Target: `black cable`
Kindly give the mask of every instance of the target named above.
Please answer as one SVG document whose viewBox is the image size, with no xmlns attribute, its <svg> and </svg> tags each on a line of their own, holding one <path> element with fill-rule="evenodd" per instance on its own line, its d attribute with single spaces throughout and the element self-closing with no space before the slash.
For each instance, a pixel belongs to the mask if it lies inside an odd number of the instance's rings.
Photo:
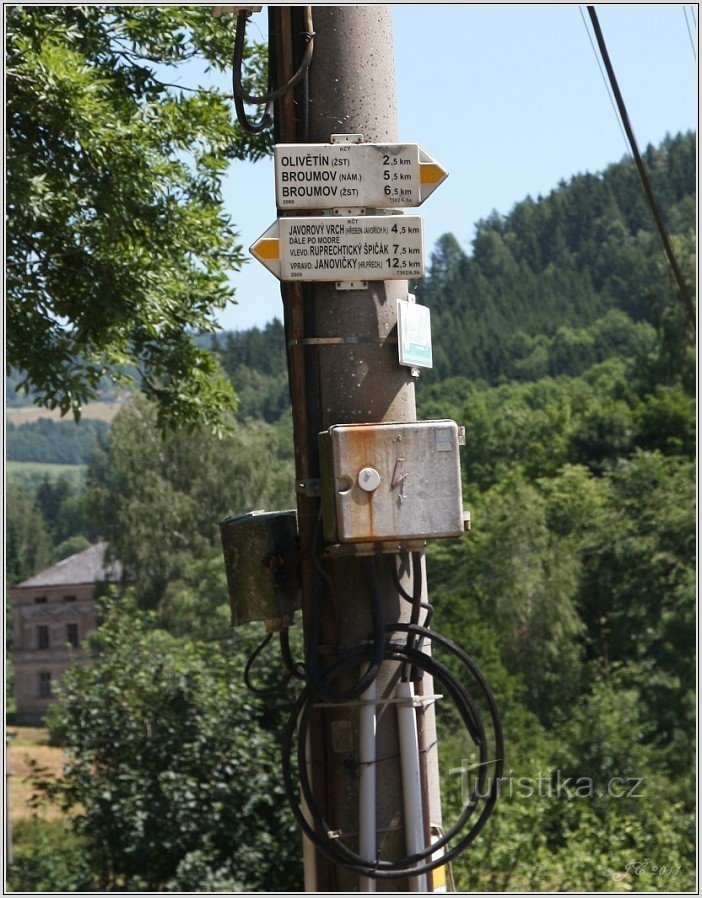
<svg viewBox="0 0 702 898">
<path fill-rule="evenodd" d="M 289 641 L 289 632 L 287 626 L 279 631 L 280 648 L 282 658 L 290 676 L 298 679 L 305 680 L 306 676 L 304 665 L 300 662 L 296 662 L 293 658 L 290 648 Z"/>
<path fill-rule="evenodd" d="M 587 6 L 588 11 L 602 57 L 616 100 L 619 111 L 632 151 L 635 163 L 649 207 L 681 298 L 694 332 L 696 328 L 696 315 L 694 305 L 688 293 L 682 273 L 679 267 L 659 209 L 640 153 L 612 65 L 594 6 Z"/>
<path fill-rule="evenodd" d="M 353 686 L 341 691 L 329 690 L 326 684 L 328 671 L 320 669 L 319 642 L 321 634 L 321 619 L 324 594 L 321 582 L 318 583 L 313 598 L 310 618 L 306 657 L 306 670 L 308 685 L 322 698 L 331 702 L 345 702 L 357 697 L 375 680 L 383 659 L 384 645 L 384 621 L 374 557 L 370 556 L 362 559 L 369 587 L 372 622 L 372 633 L 370 644 L 372 648 L 370 662 L 365 671 Z M 333 583 L 314 552 L 313 557 L 315 565 L 333 589 Z M 321 522 L 321 516 L 317 524 L 317 532 Z"/>
<path fill-rule="evenodd" d="M 237 120 L 244 130 L 251 134 L 257 134 L 269 127 L 273 119 L 273 102 L 267 103 L 259 121 L 252 121 L 247 115 L 242 98 L 233 89 L 233 98 Z M 271 15 L 269 10 L 269 23 L 268 34 L 269 50 L 268 85 L 269 91 L 274 81 L 275 63 L 275 42 L 271 38 Z M 241 52 L 238 65 L 239 75 L 243 61 L 243 50 L 245 27 L 240 28 L 239 20 L 237 19 L 235 38 L 235 47 L 233 65 L 233 81 L 234 79 L 234 72 L 237 68 L 237 49 L 240 31 L 242 32 L 241 39 Z M 243 13 L 245 21 L 249 13 Z"/>
<path fill-rule="evenodd" d="M 415 626 L 419 624 L 420 614 L 422 602 L 423 581 L 422 576 L 422 556 L 420 552 L 412 552 L 410 557 L 412 562 L 412 588 L 410 620 L 410 625 Z M 409 665 L 405 665 L 402 677 L 403 681 L 408 682 L 418 679 L 420 675 L 418 670 Z M 407 634 L 407 645 L 410 647 L 418 647 L 411 633 Z"/>
<path fill-rule="evenodd" d="M 407 593 L 400 582 L 394 555 L 388 555 L 387 558 L 394 586 L 402 598 L 409 602 L 413 602 L 413 596 Z M 419 603 L 421 609 L 425 610 L 426 614 L 422 626 L 429 628 L 434 614 L 434 607 L 429 601 Z"/>
<path fill-rule="evenodd" d="M 303 58 L 298 69 L 286 83 L 274 89 L 270 89 L 266 94 L 259 96 L 249 94 L 242 85 L 242 71 L 245 43 L 245 33 L 246 25 L 250 12 L 244 10 L 239 12 L 237 18 L 233 64 L 233 76 L 232 80 L 234 97 L 244 102 L 256 105 L 269 105 L 293 88 L 303 77 L 311 61 L 314 44 L 311 7 L 306 7 L 306 30 L 303 35 L 307 41 Z"/>
<path fill-rule="evenodd" d="M 271 124 L 273 105 L 272 103 L 267 105 L 260 119 L 255 122 L 249 119 L 243 104 L 240 98 L 234 96 L 234 102 L 237 119 L 239 123 L 248 133 L 255 134 L 261 133 Z"/>
<path fill-rule="evenodd" d="M 252 666 L 260 654 L 272 640 L 273 633 L 267 633 L 264 638 L 254 650 L 247 660 L 244 670 L 243 679 L 248 689 L 255 694 L 260 695 L 271 695 L 279 690 L 280 684 L 273 687 L 265 688 L 260 688 L 253 685 L 250 679 L 250 674 Z"/>
<path fill-rule="evenodd" d="M 419 875 L 448 863 L 468 846 L 478 835 L 492 812 L 498 796 L 500 778 L 504 767 L 504 744 L 499 712 L 493 695 L 483 675 L 468 655 L 451 641 L 428 629 L 409 624 L 390 624 L 385 628 L 387 633 L 407 633 L 419 640 L 427 639 L 441 646 L 462 663 L 487 703 L 491 718 L 495 758 L 489 758 L 487 735 L 475 702 L 464 683 L 445 665 L 434 657 L 406 644 L 383 643 L 384 660 L 410 664 L 429 674 L 453 700 L 466 729 L 478 751 L 479 757 L 477 782 L 470 798 L 455 823 L 437 840 L 420 852 L 396 861 L 379 860 L 363 858 L 348 848 L 334 832 L 334 828 L 322 815 L 312 792 L 305 755 L 309 720 L 317 700 L 314 690 L 308 685 L 299 697 L 288 722 L 283 739 L 283 777 L 286 794 L 295 818 L 303 831 L 323 854 L 334 862 L 362 875 L 378 879 L 396 879 Z M 342 654 L 325 672 L 325 685 L 348 667 L 359 664 L 369 653 L 368 646 L 356 646 Z M 304 800 L 309 818 L 304 814 L 293 783 L 292 754 L 296 728 L 298 772 L 301 796 Z M 484 799 L 484 804 L 475 822 L 465 831 L 470 819 Z M 453 843 L 451 848 L 433 861 L 432 856 L 449 843 Z M 495 770 L 489 790 L 484 790 L 490 767 Z"/>
<path fill-rule="evenodd" d="M 254 650 L 247 660 L 244 670 L 243 677 L 245 684 L 250 691 L 257 695 L 266 696 L 273 695 L 289 683 L 292 678 L 305 680 L 304 666 L 293 660 L 289 644 L 288 630 L 285 626 L 279 631 L 280 649 L 287 673 L 275 686 L 263 688 L 255 686 L 251 681 L 251 670 L 257 658 L 270 642 L 273 636 L 273 632 L 268 633 Z"/>
</svg>

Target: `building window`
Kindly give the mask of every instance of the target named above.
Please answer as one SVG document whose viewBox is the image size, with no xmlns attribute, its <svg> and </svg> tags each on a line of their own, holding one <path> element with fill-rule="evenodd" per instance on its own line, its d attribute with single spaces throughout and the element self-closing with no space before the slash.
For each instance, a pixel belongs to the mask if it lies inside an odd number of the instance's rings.
<svg viewBox="0 0 702 898">
<path fill-rule="evenodd" d="M 63 601 L 64 603 L 75 602 L 76 600 L 76 596 L 74 595 L 67 595 L 63 596 Z"/>
<path fill-rule="evenodd" d="M 66 638 L 68 643 L 75 647 L 79 647 L 78 625 L 75 623 L 68 623 L 66 626 Z"/>
<path fill-rule="evenodd" d="M 34 604 L 43 604 L 47 603 L 47 597 L 45 596 L 34 597 Z"/>
<path fill-rule="evenodd" d="M 51 672 L 39 672 L 38 678 L 39 682 L 39 698 L 47 698 L 51 697 Z"/>
<path fill-rule="evenodd" d="M 40 625 L 36 627 L 37 643 L 37 649 L 49 649 L 49 629 L 47 625 Z"/>
</svg>

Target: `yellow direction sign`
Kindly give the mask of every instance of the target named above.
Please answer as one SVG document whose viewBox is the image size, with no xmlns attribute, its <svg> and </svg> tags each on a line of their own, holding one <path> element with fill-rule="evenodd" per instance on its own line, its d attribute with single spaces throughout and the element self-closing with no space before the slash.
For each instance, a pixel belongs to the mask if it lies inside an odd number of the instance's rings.
<svg viewBox="0 0 702 898">
<path fill-rule="evenodd" d="M 285 281 L 352 281 L 420 278 L 424 276 L 423 234 L 421 217 L 417 215 L 373 215 L 360 217 L 330 216 L 289 217 L 278 219 L 250 248 L 251 254 L 279 279 Z"/>
<path fill-rule="evenodd" d="M 419 144 L 337 143 L 333 144 L 279 144 L 274 147 L 276 198 L 278 209 L 329 209 L 337 207 L 358 207 L 387 208 L 419 206 L 449 175 Z"/>
</svg>

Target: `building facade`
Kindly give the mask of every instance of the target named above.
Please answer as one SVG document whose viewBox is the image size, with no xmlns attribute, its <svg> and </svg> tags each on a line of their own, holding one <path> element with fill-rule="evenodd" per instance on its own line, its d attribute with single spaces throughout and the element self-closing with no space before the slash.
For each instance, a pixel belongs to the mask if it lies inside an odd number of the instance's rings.
<svg viewBox="0 0 702 898">
<path fill-rule="evenodd" d="M 83 661 L 85 657 L 83 645 L 86 636 L 97 628 L 96 593 L 106 583 L 115 583 L 121 580 L 121 565 L 106 560 L 106 543 L 99 543 L 27 579 L 10 590 L 13 624 L 13 663 L 14 667 L 17 723 L 39 724 L 54 697 L 53 690 L 56 682 L 70 665 Z"/>
</svg>

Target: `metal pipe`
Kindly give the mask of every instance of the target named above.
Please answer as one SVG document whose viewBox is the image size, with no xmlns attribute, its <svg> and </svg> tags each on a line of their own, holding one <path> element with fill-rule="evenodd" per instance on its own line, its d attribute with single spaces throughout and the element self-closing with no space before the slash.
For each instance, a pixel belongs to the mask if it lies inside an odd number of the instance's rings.
<svg viewBox="0 0 702 898">
<path fill-rule="evenodd" d="M 317 869 L 315 861 L 315 848 L 309 838 L 303 834 L 303 857 L 304 879 L 304 888 L 305 892 L 312 893 L 317 891 Z M 306 820 L 311 824 L 312 822 L 306 802 L 303 795 L 301 799 L 302 812 Z M 308 732 L 306 752 L 308 759 L 310 756 L 310 737 Z M 308 772 L 312 765 L 308 762 Z"/>
<path fill-rule="evenodd" d="M 422 807 L 421 781 L 419 761 L 419 748 L 416 715 L 414 705 L 414 690 L 412 681 L 398 683 L 397 696 L 407 700 L 397 705 L 397 711 L 402 779 L 405 834 L 407 856 L 424 849 L 424 827 Z M 427 892 L 426 874 L 409 878 L 409 889 L 414 892 Z"/>
<path fill-rule="evenodd" d="M 361 696 L 363 702 L 360 707 L 359 757 L 360 766 L 359 799 L 359 852 L 363 858 L 375 860 L 377 856 L 376 787 L 376 734 L 377 718 L 376 711 L 377 685 L 374 679 Z M 359 890 L 366 892 L 376 892 L 376 881 L 370 877 L 360 877 Z"/>
</svg>

